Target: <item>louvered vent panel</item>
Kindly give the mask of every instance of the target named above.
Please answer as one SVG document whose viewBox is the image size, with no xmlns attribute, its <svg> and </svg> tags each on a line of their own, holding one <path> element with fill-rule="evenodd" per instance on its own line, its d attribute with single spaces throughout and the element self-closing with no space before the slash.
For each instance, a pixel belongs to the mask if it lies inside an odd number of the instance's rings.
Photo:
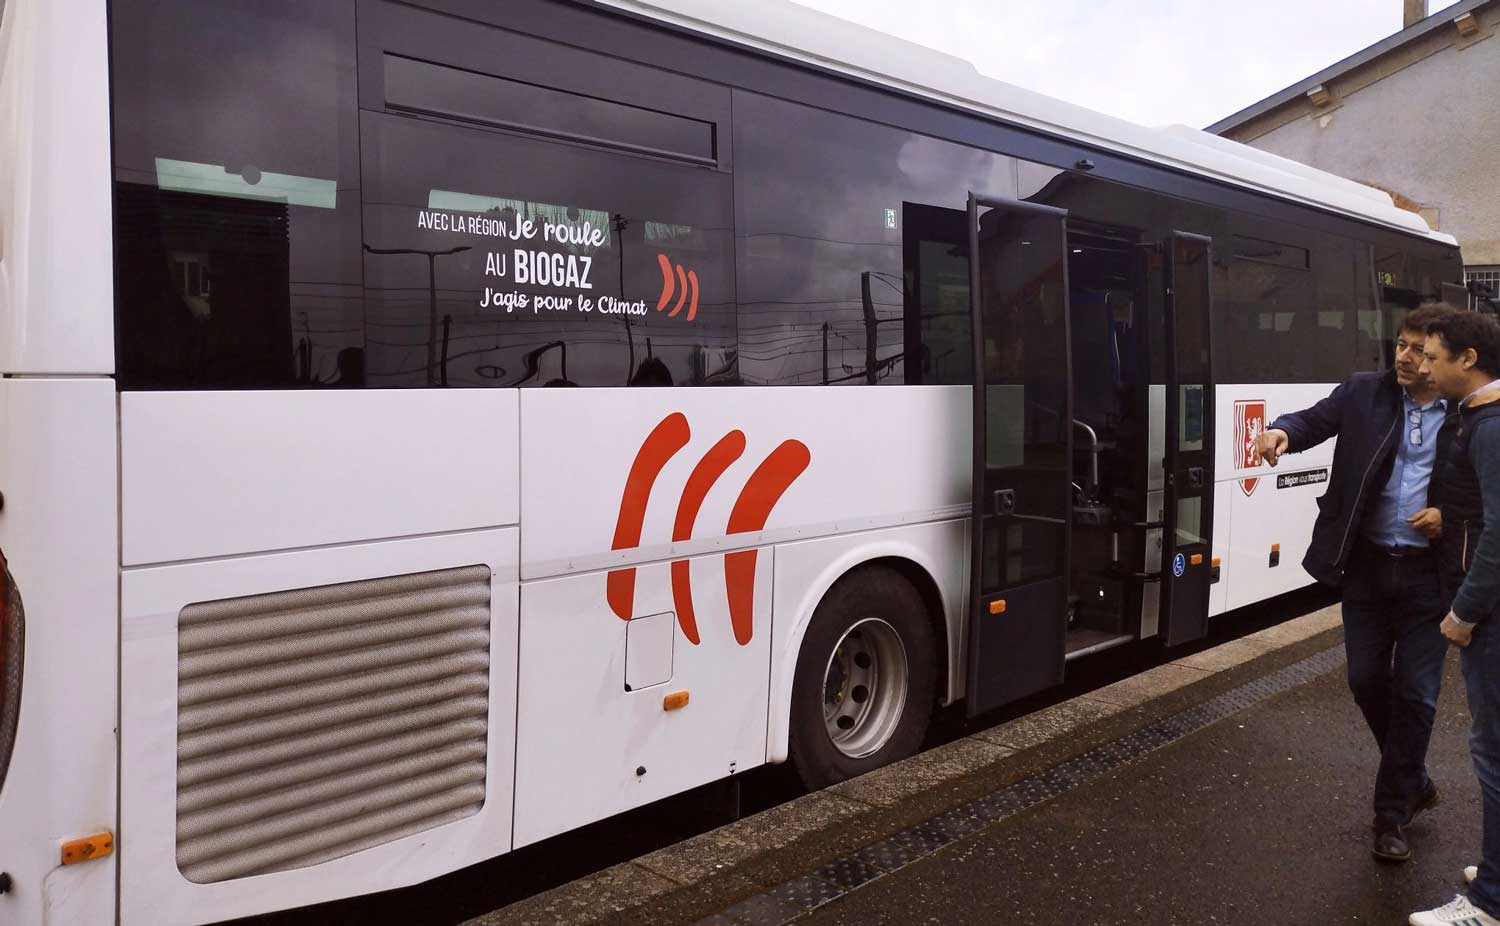
<svg viewBox="0 0 1500 926">
<path fill-rule="evenodd" d="M 490 569 L 477 566 L 188 605 L 179 622 L 177 866 L 190 881 L 206 883 L 313 865 L 473 815 L 484 804 L 490 625 Z"/>
</svg>

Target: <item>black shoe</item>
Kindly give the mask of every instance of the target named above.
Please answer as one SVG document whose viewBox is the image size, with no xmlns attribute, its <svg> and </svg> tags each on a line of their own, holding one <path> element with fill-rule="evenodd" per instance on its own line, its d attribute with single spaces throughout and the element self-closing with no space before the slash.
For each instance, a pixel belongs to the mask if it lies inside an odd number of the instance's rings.
<svg viewBox="0 0 1500 926">
<path fill-rule="evenodd" d="M 1404 862 L 1410 860 L 1413 854 L 1402 828 L 1398 826 L 1384 826 L 1377 829 L 1372 848 L 1372 855 L 1381 861 L 1394 862 Z"/>
</svg>

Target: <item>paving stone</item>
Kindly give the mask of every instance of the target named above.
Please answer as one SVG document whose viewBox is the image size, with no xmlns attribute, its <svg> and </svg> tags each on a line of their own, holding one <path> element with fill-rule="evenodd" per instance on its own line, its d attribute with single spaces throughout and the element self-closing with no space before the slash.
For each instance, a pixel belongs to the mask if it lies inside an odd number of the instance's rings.
<svg viewBox="0 0 1500 926">
<path fill-rule="evenodd" d="M 677 884 L 631 863 L 627 862 L 465 922 L 462 926 L 585 926 L 616 912 L 650 902 L 653 898 L 677 888 Z"/>
<path fill-rule="evenodd" d="M 800 911 L 811 910 L 838 897 L 845 892 L 844 888 L 816 875 L 811 875 L 783 883 L 767 893 L 777 900 L 791 905 Z"/>
<path fill-rule="evenodd" d="M 1252 643 L 1241 639 L 1227 642 L 1191 655 L 1174 660 L 1171 664 L 1208 672 L 1219 672 L 1234 668 L 1269 652 L 1270 647 L 1264 643 Z"/>
<path fill-rule="evenodd" d="M 1075 698 L 995 727 L 974 734 L 973 738 L 1005 746 L 1020 751 L 1046 743 L 1088 724 L 1116 713 L 1118 708 L 1100 701 Z"/>
<path fill-rule="evenodd" d="M 1210 674 L 1201 670 L 1168 663 L 1086 694 L 1083 699 L 1111 704 L 1122 709 L 1137 707 L 1155 698 L 1160 697 L 1207 678 Z"/>
<path fill-rule="evenodd" d="M 869 863 L 887 872 L 898 870 L 921 856 L 921 853 L 910 846 L 892 839 L 887 839 L 859 849 L 850 855 L 854 858 Z"/>
<path fill-rule="evenodd" d="M 909 798 L 994 763 L 1014 753 L 1014 749 L 981 738 L 966 737 L 894 764 L 833 786 L 829 791 L 844 797 L 877 807 L 895 806 Z"/>
<path fill-rule="evenodd" d="M 742 820 L 651 853 L 635 860 L 635 864 L 681 885 L 692 884 L 761 853 L 782 847 L 807 834 L 827 829 L 844 819 L 868 811 L 868 806 L 824 790 L 809 794 Z"/>
<path fill-rule="evenodd" d="M 883 874 L 883 870 L 871 862 L 852 856 L 845 856 L 817 869 L 815 875 L 846 890 L 855 888 Z"/>
<path fill-rule="evenodd" d="M 773 896 L 769 892 L 753 896 L 725 910 L 724 915 L 746 926 L 777 926 L 806 911 L 789 902 Z"/>
</svg>

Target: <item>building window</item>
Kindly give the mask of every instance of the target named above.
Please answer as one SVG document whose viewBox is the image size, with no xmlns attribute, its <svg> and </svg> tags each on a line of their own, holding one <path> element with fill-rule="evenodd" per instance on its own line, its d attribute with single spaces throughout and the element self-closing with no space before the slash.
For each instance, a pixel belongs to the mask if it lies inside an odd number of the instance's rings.
<svg viewBox="0 0 1500 926">
<path fill-rule="evenodd" d="M 1487 288 L 1492 298 L 1500 294 L 1500 265 L 1489 265 L 1487 266 L 1470 266 L 1465 268 L 1465 283 L 1478 283 Z"/>
</svg>

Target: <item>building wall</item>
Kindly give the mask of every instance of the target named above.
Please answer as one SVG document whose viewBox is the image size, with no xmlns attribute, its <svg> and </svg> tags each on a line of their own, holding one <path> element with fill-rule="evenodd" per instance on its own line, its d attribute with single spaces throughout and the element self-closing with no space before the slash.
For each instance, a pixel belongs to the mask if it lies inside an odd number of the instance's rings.
<svg viewBox="0 0 1500 926">
<path fill-rule="evenodd" d="M 1475 11 L 1483 27 L 1479 35 L 1460 40 L 1457 28 L 1448 28 L 1391 52 L 1329 82 L 1330 102 L 1318 108 L 1304 97 L 1224 132 L 1227 137 L 1397 194 L 1398 203 L 1420 211 L 1434 227 L 1458 237 L 1468 266 L 1500 265 L 1500 99 L 1493 88 L 1500 87 L 1500 39 L 1494 38 L 1500 21 L 1500 3 Z"/>
</svg>

